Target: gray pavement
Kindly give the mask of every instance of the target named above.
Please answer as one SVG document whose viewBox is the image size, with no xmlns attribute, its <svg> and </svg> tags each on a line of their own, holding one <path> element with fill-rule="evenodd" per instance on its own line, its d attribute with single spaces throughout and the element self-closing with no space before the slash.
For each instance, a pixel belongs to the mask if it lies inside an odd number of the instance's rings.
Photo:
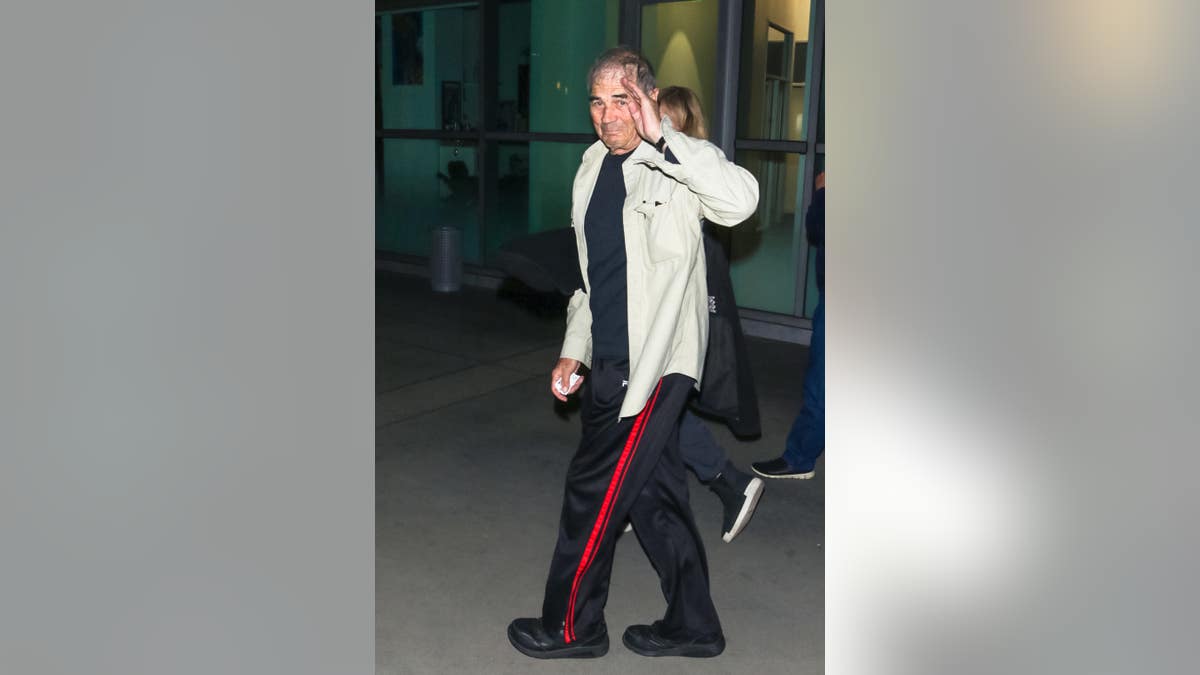
<svg viewBox="0 0 1200 675">
<path fill-rule="evenodd" d="M 691 504 L 708 553 L 713 597 L 726 632 L 727 650 L 717 659 L 645 658 L 625 649 L 619 638 L 626 625 L 660 619 L 665 605 L 653 570 L 633 535 L 619 540 L 606 614 L 612 644 L 608 656 L 593 660 L 536 661 L 517 653 L 508 642 L 504 630 L 512 617 L 536 616 L 556 534 L 565 469 L 580 435 L 577 411 L 557 404 L 548 392 L 548 373 L 557 356 L 564 320 L 560 304 L 518 292 L 468 289 L 452 294 L 433 293 L 426 279 L 379 272 L 376 285 L 376 656 L 377 673 L 415 675 L 562 673 L 819 673 L 823 671 L 824 575 L 824 461 L 819 461 L 817 478 L 809 481 L 770 481 L 750 526 L 729 545 L 720 540 L 721 507 L 714 494 L 691 477 Z M 777 456 L 800 404 L 800 387 L 807 351 L 803 346 L 749 338 L 764 427 L 761 439 L 739 442 L 719 422 L 710 425 L 734 463 L 749 471 L 750 462 Z"/>
</svg>

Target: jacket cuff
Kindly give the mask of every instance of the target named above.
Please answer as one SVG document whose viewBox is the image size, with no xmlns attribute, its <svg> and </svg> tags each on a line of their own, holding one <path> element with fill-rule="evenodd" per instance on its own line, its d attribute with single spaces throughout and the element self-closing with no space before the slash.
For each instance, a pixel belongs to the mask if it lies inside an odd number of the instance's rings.
<svg viewBox="0 0 1200 675">
<path fill-rule="evenodd" d="M 691 174 L 688 168 L 679 160 L 680 156 L 679 150 L 692 140 L 684 134 L 674 129 L 671 125 L 669 118 L 664 117 L 661 124 L 661 130 L 665 144 L 665 152 L 655 152 L 655 156 L 647 161 L 667 174 L 677 179 L 684 180 Z M 666 152 L 671 152 L 672 159 L 668 159 Z"/>
<path fill-rule="evenodd" d="M 579 361 L 586 367 L 591 368 L 591 339 L 569 336 L 564 339 L 563 347 L 560 354 L 560 358 L 570 358 Z"/>
</svg>

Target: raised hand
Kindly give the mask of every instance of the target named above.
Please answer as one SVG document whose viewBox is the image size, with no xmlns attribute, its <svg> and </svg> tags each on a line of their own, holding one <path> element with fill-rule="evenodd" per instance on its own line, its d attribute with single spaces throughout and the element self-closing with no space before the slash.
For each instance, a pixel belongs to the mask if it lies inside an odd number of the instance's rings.
<svg viewBox="0 0 1200 675">
<path fill-rule="evenodd" d="M 627 72 L 626 76 L 621 78 L 621 83 L 629 98 L 628 105 L 634 125 L 640 137 L 651 143 L 656 143 L 661 137 L 661 122 L 656 99 L 639 87 L 632 66 Z"/>
</svg>

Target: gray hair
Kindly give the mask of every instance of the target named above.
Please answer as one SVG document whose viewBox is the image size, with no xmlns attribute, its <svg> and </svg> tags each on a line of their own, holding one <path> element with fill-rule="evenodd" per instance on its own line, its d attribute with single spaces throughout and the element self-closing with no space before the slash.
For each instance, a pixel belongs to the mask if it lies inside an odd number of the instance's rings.
<svg viewBox="0 0 1200 675">
<path fill-rule="evenodd" d="M 603 72 L 614 69 L 623 71 L 630 66 L 636 68 L 638 86 L 648 93 L 657 87 L 653 68 L 646 58 L 638 51 L 626 46 L 622 45 L 607 50 L 598 57 L 590 68 L 587 78 L 588 91 L 590 95 L 596 76 Z"/>
</svg>

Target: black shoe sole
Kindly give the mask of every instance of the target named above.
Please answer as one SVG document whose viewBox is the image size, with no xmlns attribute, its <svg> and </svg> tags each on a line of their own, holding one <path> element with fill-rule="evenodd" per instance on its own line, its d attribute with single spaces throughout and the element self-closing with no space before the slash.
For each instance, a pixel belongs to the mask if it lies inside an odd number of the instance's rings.
<svg viewBox="0 0 1200 675">
<path fill-rule="evenodd" d="M 653 650 L 642 648 L 630 642 L 627 636 L 622 636 L 622 642 L 626 648 L 642 656 L 653 657 L 671 656 L 701 658 L 709 658 L 718 656 L 724 651 L 725 643 L 723 638 L 717 642 L 705 644 L 690 644 Z"/>
<path fill-rule="evenodd" d="M 604 656 L 609 651 L 609 642 L 606 635 L 601 642 L 594 644 L 575 644 L 552 650 L 544 651 L 532 650 L 518 642 L 511 627 L 507 632 L 510 642 L 518 651 L 527 656 L 540 659 L 583 658 L 595 658 Z"/>
</svg>

